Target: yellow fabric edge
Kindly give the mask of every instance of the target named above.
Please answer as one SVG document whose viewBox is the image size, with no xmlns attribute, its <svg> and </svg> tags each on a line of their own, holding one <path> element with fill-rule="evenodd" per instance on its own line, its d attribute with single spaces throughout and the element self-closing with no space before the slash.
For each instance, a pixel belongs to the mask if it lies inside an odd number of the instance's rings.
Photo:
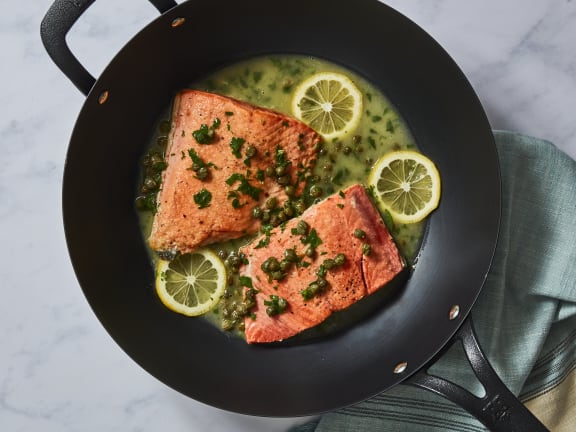
<svg viewBox="0 0 576 432">
<path fill-rule="evenodd" d="M 576 429 L 576 369 L 573 369 L 570 373 L 560 384 L 544 393 L 530 400 L 525 402 L 526 407 L 552 432 L 574 432 Z"/>
</svg>

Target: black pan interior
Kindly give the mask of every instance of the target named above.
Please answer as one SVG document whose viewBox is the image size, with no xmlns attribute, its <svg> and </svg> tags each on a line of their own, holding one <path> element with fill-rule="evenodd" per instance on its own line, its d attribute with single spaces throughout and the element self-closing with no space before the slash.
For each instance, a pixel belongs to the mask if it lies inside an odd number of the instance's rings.
<svg viewBox="0 0 576 432">
<path fill-rule="evenodd" d="M 115 341 L 132 359 L 165 384 L 199 401 L 231 411 L 264 416 L 292 416 L 319 413 L 358 402 L 397 384 L 429 361 L 451 337 L 472 306 L 484 282 L 495 246 L 499 224 L 500 190 L 497 156 L 490 127 L 475 93 L 459 68 L 435 41 L 411 21 L 376 0 L 295 0 L 272 9 L 269 1 L 195 0 L 183 3 L 150 24 L 123 48 L 102 74 L 87 99 L 74 128 L 64 174 L 63 207 L 65 230 L 72 262 L 80 284 L 94 312 Z M 336 335 L 299 344 L 251 346 L 218 330 L 201 319 L 191 319 L 172 313 L 160 305 L 153 290 L 154 277 L 134 207 L 139 160 L 153 132 L 153 126 L 177 90 L 221 66 L 256 55 L 293 53 L 322 57 L 352 69 L 380 87 L 405 118 L 421 150 L 436 162 L 443 178 L 443 193 L 440 206 L 430 219 L 418 263 L 403 288 L 378 311 Z M 460 316 L 452 321 L 447 318 L 452 305 L 460 306 Z M 392 372 L 400 361 L 409 364 L 404 374 Z M 98 102 L 102 91 L 109 91 L 105 103 Z M 174 18 L 186 18 L 182 25 L 173 27 Z"/>
</svg>

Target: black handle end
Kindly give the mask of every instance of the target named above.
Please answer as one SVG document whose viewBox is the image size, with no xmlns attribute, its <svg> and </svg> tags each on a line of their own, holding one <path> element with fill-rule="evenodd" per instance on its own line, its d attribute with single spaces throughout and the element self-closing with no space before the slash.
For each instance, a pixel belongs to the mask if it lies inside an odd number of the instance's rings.
<svg viewBox="0 0 576 432">
<path fill-rule="evenodd" d="M 457 404 L 472 414 L 492 431 L 503 432 L 547 432 L 548 430 L 505 386 L 489 363 L 481 349 L 474 330 L 470 315 L 462 324 L 454 340 L 461 340 L 468 360 L 475 374 L 484 387 L 486 392 L 484 397 L 478 398 L 463 388 L 443 378 L 431 375 L 424 371 L 418 372 L 407 381 L 408 384 L 425 389 L 442 396 Z"/>
<path fill-rule="evenodd" d="M 40 28 L 41 38 L 45 48 L 53 61 L 84 95 L 87 95 L 94 84 L 96 80 L 80 63 L 71 52 L 66 42 L 66 36 L 71 27 L 84 12 L 95 0 L 57 0 L 51 6 L 42 20 Z"/>
</svg>

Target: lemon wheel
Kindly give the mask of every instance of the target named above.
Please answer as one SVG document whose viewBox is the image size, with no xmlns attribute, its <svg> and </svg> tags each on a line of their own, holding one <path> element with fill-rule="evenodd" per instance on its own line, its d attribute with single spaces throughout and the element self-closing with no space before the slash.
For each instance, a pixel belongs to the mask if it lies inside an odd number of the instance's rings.
<svg viewBox="0 0 576 432">
<path fill-rule="evenodd" d="M 439 173 L 434 163 L 428 158 L 422 154 L 414 151 L 403 150 L 386 154 L 377 161 L 372 169 L 369 179 L 369 185 L 373 187 L 374 195 L 380 208 L 389 212 L 395 222 L 404 224 L 420 222 L 438 207 L 441 193 L 441 181 Z"/>
<path fill-rule="evenodd" d="M 329 72 L 321 72 L 310 77 L 301 83 L 297 88 L 292 99 L 292 112 L 299 119 L 307 124 L 319 133 L 326 139 L 332 139 L 344 136 L 354 131 L 357 127 L 362 114 L 362 94 L 353 82 L 344 74 Z"/>
<path fill-rule="evenodd" d="M 177 256 L 173 261 L 159 260 L 157 264 L 156 291 L 162 303 L 172 311 L 189 316 L 201 315 L 209 311 L 218 303 L 224 292 L 226 284 L 226 273 L 225 266 L 217 255 L 209 249 L 202 248 L 194 252 Z"/>
</svg>

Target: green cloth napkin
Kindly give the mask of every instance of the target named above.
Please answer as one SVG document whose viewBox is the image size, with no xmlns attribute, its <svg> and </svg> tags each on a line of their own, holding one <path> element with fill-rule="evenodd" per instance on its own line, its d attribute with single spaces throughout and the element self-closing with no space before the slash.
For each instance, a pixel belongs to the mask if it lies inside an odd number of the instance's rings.
<svg viewBox="0 0 576 432">
<path fill-rule="evenodd" d="M 502 174 L 503 207 L 501 232 L 494 261 L 481 294 L 471 313 L 480 343 L 490 362 L 507 387 L 516 395 L 552 430 L 576 430 L 576 363 L 576 162 L 547 141 L 511 132 L 494 131 Z M 323 415 L 319 420 L 294 428 L 292 432 L 437 431 L 473 432 L 486 430 L 484 426 L 469 414 L 448 400 L 424 390 L 403 385 L 399 385 L 367 401 Z M 455 344 L 429 371 L 456 382 L 479 396 L 483 391 L 472 371 L 459 344 Z M 538 407 L 538 398 L 562 386 L 564 393 L 554 399 L 562 401 L 551 406 L 550 398 L 541 398 L 542 406 Z"/>
</svg>

